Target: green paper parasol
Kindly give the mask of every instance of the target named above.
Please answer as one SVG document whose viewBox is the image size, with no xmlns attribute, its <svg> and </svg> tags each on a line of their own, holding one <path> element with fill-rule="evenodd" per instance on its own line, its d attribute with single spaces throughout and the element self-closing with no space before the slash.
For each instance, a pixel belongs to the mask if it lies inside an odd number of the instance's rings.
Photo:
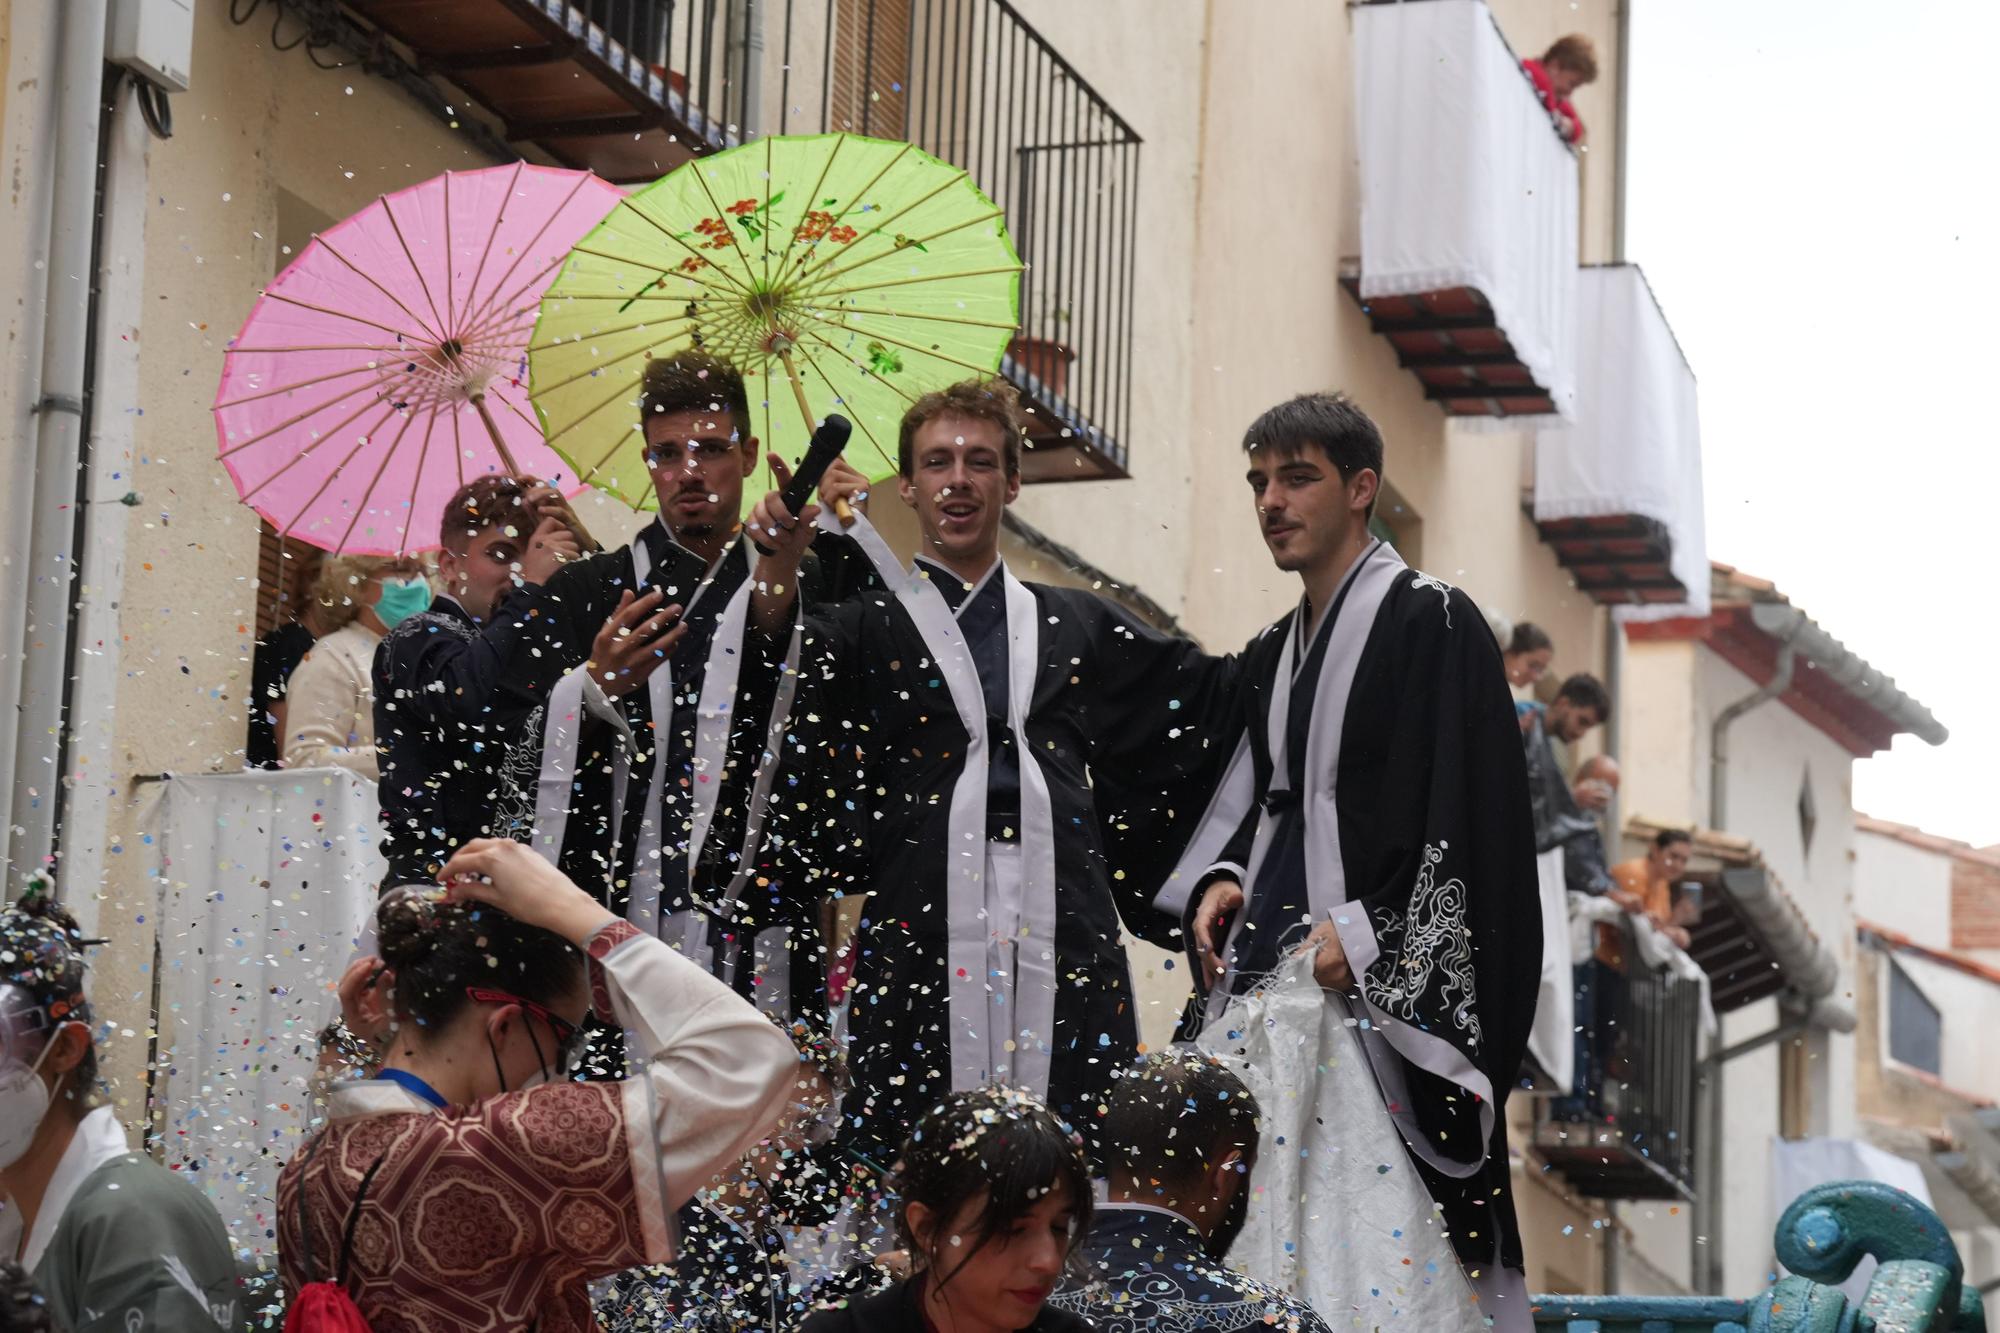
<svg viewBox="0 0 2000 1333">
<path fill-rule="evenodd" d="M 746 378 L 755 433 L 765 447 L 797 459 L 818 419 L 837 409 L 856 425 L 847 460 L 875 481 L 895 473 L 898 421 L 917 396 L 961 379 L 994 374 L 1017 325 L 1020 264 L 999 209 L 961 170 L 905 143 L 842 134 L 767 138 L 687 165 L 628 197 L 576 247 L 546 294 L 529 352 L 532 397 L 551 445 L 582 479 L 643 509 L 655 506 L 639 422 L 640 383 L 647 360 L 695 347 L 735 365 Z"/>
</svg>

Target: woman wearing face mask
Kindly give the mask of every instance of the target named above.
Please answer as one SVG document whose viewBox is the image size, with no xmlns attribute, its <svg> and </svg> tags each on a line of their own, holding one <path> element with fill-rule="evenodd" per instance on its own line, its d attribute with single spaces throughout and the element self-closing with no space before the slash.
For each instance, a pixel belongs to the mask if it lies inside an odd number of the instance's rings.
<svg viewBox="0 0 2000 1333">
<path fill-rule="evenodd" d="M 990 1087 L 953 1093 L 919 1120 L 903 1148 L 896 1173 L 898 1242 L 909 1258 L 911 1275 L 878 1293 L 822 1311 L 803 1323 L 801 1333 L 1072 1333 L 1092 1325 L 1046 1303 L 1090 1224 L 1093 1201 L 1082 1140 L 1036 1099 L 1024 1092 Z"/>
<path fill-rule="evenodd" d="M 394 1020 L 375 1076 L 338 1085 L 328 1099 L 328 1121 L 282 1170 L 278 1191 L 279 1250 L 287 1293 L 316 1282 L 340 1282 L 374 1333 L 536 1329 L 540 1333 L 582 1333 L 595 1327 L 587 1284 L 593 1278 L 675 1258 L 675 1212 L 776 1122 L 793 1090 L 799 1059 L 784 1035 L 720 981 L 607 911 L 525 845 L 484 838 L 468 844 L 442 869 L 443 893 L 400 888 L 383 897 L 376 918 L 383 973 L 356 1000 L 385 996 Z M 571 1082 L 584 1015 L 593 1008 L 625 1029 L 643 1058 L 624 1082 Z M 349 1025 L 369 1032 L 369 1014 L 358 1013 Z"/>
<path fill-rule="evenodd" d="M 281 753 L 285 768 L 338 766 L 372 780 L 379 778 L 371 676 L 376 649 L 389 629 L 402 620 L 430 608 L 431 591 L 420 561 L 341 556 L 326 560 L 314 587 L 318 614 L 330 630 L 316 641 L 289 679 Z"/>
<path fill-rule="evenodd" d="M 216 1211 L 192 1184 L 129 1148 L 113 1107 L 95 1103 L 97 1063 L 89 1001 L 83 996 L 83 945 L 74 920 L 34 888 L 0 917 L 0 1182 L 7 1204 L 0 1216 L 0 1251 L 32 1276 L 57 1327 L 78 1333 L 129 1329 L 234 1330 L 240 1296 L 228 1236 Z"/>
</svg>

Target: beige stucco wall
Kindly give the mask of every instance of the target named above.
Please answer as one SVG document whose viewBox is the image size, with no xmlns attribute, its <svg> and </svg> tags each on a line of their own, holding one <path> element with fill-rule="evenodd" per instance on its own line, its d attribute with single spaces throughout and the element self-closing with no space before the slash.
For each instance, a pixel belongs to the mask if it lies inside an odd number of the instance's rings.
<svg viewBox="0 0 2000 1333">
<path fill-rule="evenodd" d="M 1890 927 L 1924 946 L 1941 950 L 1951 950 L 1952 857 L 1878 833 L 1857 829 L 1853 873 L 1856 917 Z"/>
<path fill-rule="evenodd" d="M 1628 813 L 1686 827 L 1706 823 L 1706 812 L 1696 788 L 1694 728 L 1689 724 L 1693 698 L 1693 664 L 1698 645 L 1685 639 L 1659 642 L 1629 641 L 1624 661 L 1621 754 L 1623 806 Z"/>
<path fill-rule="evenodd" d="M 1543 621 L 1559 641 L 1562 669 L 1602 670 L 1604 616 L 1575 593 L 1518 508 L 1524 436 L 1453 433 L 1337 283 L 1341 260 L 1357 253 L 1359 208 L 1354 166 L 1351 22 L 1345 8 L 1295 0 L 1249 6 L 1127 0 L 1085 6 L 1038 0 L 1021 8 L 1144 139 L 1131 480 L 1038 487 L 1023 498 L 1022 513 L 1114 574 L 1136 579 L 1210 646 L 1232 648 L 1293 604 L 1298 584 L 1270 567 L 1241 478 L 1240 434 L 1259 411 L 1302 389 L 1342 388 L 1378 419 L 1388 443 L 1387 475 L 1424 522 L 1424 567 L 1511 616 Z M 1598 43 L 1607 75 L 1586 91 L 1578 110 L 1601 132 L 1584 175 L 1586 258 L 1609 255 L 1616 6 L 1610 1 L 1507 0 L 1494 10 L 1517 52 L 1538 53 L 1560 31 L 1587 31 Z"/>
<path fill-rule="evenodd" d="M 269 24 L 232 25 L 222 4 L 197 6 L 192 88 L 175 98 L 175 137 L 150 149 L 151 213 L 147 228 L 135 487 L 143 502 L 131 511 L 121 629 L 124 681 L 116 702 L 115 762 L 127 775 L 240 767 L 255 615 L 257 517 L 242 505 L 218 460 L 210 412 L 225 346 L 285 257 L 279 252 L 280 195 L 325 218 L 343 217 L 381 194 L 441 172 L 487 165 L 393 88 L 358 71 L 317 71 L 300 51 L 277 55 L 268 49 Z M 146 843 L 145 788 L 127 782 L 114 810 L 100 921 L 115 943 L 98 960 L 97 993 L 120 1029 L 103 1062 L 128 1117 L 139 1109 L 129 1093 L 144 1080 L 155 854 Z M 197 881 L 205 867 L 176 866 L 173 875 Z"/>
<path fill-rule="evenodd" d="M 1510 617 L 1541 621 L 1559 642 L 1558 669 L 1603 671 L 1604 614 L 1574 592 L 1520 510 L 1524 435 L 1453 433 L 1336 282 L 1340 261 L 1358 249 L 1348 12 L 1317 1 L 1021 0 L 1024 13 L 1144 137 L 1130 481 L 1031 488 L 1019 512 L 1115 575 L 1136 580 L 1210 646 L 1230 649 L 1293 603 L 1297 582 L 1270 567 L 1241 479 L 1239 435 L 1255 413 L 1302 388 L 1344 388 L 1378 419 L 1389 442 L 1388 477 L 1424 522 L 1424 566 Z M 128 774 L 234 768 L 240 759 L 254 609 L 256 525 L 217 463 L 209 411 L 226 341 L 312 220 L 344 217 L 382 192 L 486 161 L 386 83 L 355 69 L 331 73 L 267 48 L 269 24 L 230 25 L 221 4 L 198 5 L 193 89 L 175 100 L 176 138 L 151 149 L 153 211 L 147 225 L 135 490 L 121 624 L 124 679 L 116 701 L 116 763 Z M 114 813 L 102 921 L 116 941 L 99 964 L 98 997 L 118 1029 L 105 1063 L 131 1113 L 145 1055 L 154 856 L 129 782 Z M 1530 55 L 1561 30 L 1594 35 L 1608 73 L 1578 100 L 1595 136 L 1582 177 L 1585 257 L 1609 254 L 1615 4 L 1610 0 L 1500 0 L 1495 9 L 1516 50 Z M 2 91 L 11 192 L 0 218 L 0 245 L 24 301 L 37 292 L 20 222 L 46 178 L 16 78 Z M 1524 1186 L 1531 1260 L 1568 1285 L 1597 1280 L 1586 1241 L 1553 1243 L 1563 1224 L 1590 1231 L 1585 1211 Z M 1164 1040 L 1186 980 L 1157 953 L 1135 953 L 1146 1037 Z M 621 506 L 585 507 L 599 536 L 620 541 L 635 524 Z M 914 536 L 907 515 L 886 495 L 875 516 L 902 551 Z M 1052 564 L 1009 541 L 1009 554 L 1026 577 L 1068 581 Z M 0 383 L 0 402 L 21 422 L 18 356 Z"/>
</svg>

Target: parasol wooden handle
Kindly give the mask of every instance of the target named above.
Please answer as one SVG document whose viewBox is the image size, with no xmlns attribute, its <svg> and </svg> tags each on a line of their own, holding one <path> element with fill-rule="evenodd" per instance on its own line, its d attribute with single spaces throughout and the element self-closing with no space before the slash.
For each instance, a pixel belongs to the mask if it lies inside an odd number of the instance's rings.
<svg viewBox="0 0 2000 1333">
<path fill-rule="evenodd" d="M 808 430 L 814 429 L 815 417 L 804 392 L 802 380 L 798 372 L 789 348 L 780 348 L 779 354 Z M 843 525 L 851 525 L 855 517 L 852 508 L 844 498 L 837 498 L 832 503 L 833 510 Z M 795 512 L 798 505 L 791 505 Z M 818 472 L 813 476 L 817 480 Z"/>
<path fill-rule="evenodd" d="M 520 477 L 521 471 L 507 446 L 486 402 L 485 396 L 483 392 L 471 395 L 470 399 L 487 429 L 490 437 L 509 475 Z"/>
</svg>

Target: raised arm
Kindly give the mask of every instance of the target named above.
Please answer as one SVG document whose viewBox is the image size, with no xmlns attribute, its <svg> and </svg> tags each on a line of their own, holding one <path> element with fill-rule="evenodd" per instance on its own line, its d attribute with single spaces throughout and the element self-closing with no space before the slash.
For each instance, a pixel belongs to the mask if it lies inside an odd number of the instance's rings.
<svg viewBox="0 0 2000 1333">
<path fill-rule="evenodd" d="M 759 557 L 752 570 L 752 590 L 749 617 L 752 628 L 765 635 L 776 635 L 790 624 L 793 608 L 798 602 L 800 565 L 813 540 L 819 507 L 808 503 L 799 515 L 792 514 L 783 501 L 781 492 L 792 476 L 791 470 L 780 455 L 771 452 L 767 459 L 778 486 L 755 504 L 746 528 L 759 549 Z"/>
<path fill-rule="evenodd" d="M 590 960 L 593 1010 L 626 1030 L 641 1063 L 623 1083 L 621 1092 L 634 1177 L 650 1233 L 655 1222 L 665 1236 L 667 1218 L 713 1176 L 766 1134 L 780 1114 L 798 1071 L 798 1052 L 772 1023 L 723 984 L 655 938 L 641 934 L 605 908 L 533 851 L 509 840 L 481 839 L 467 844 L 439 873 L 451 897 L 487 902 L 528 925 L 540 926 L 574 943 Z"/>
</svg>

